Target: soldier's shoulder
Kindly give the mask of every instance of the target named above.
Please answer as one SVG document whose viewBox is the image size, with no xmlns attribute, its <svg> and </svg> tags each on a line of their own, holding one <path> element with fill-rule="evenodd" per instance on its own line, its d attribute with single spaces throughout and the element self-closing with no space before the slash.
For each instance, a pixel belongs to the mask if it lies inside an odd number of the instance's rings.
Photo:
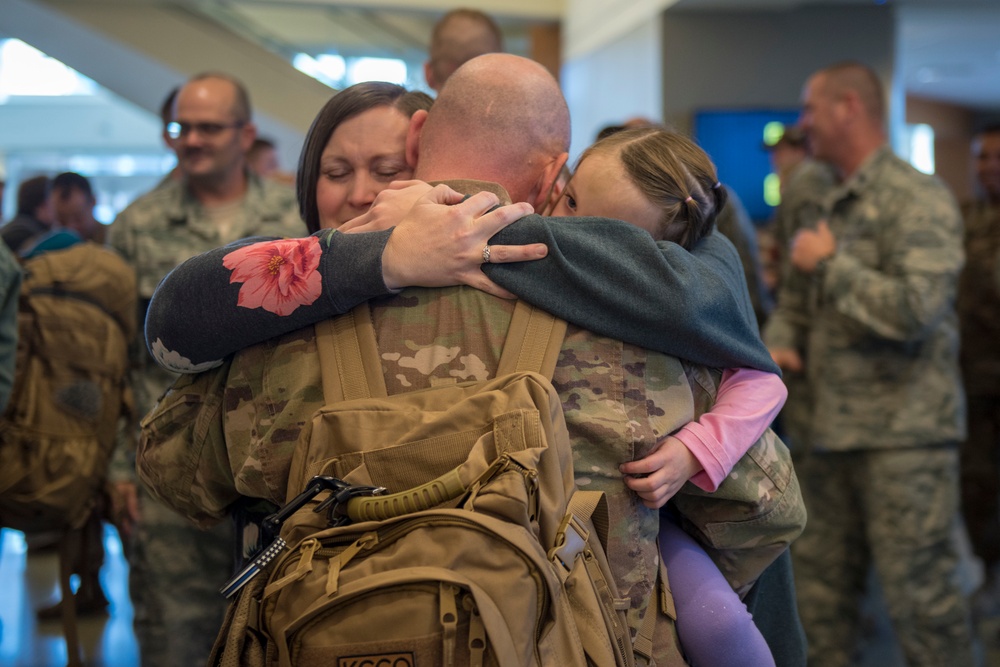
<svg viewBox="0 0 1000 667">
<path fill-rule="evenodd" d="M 0 288 L 5 284 L 4 278 L 8 276 L 12 276 L 20 273 L 20 267 L 16 259 L 5 243 L 0 240 Z"/>
<path fill-rule="evenodd" d="M 273 212 L 284 213 L 293 210 L 297 212 L 298 208 L 295 190 L 287 185 L 273 180 L 256 178 L 252 181 L 255 198 L 260 204 Z"/>
<path fill-rule="evenodd" d="M 162 222 L 165 218 L 164 213 L 174 208 L 179 195 L 180 184 L 171 182 L 156 188 L 138 197 L 119 213 L 115 220 L 115 225 L 121 224 L 144 227 Z"/>
<path fill-rule="evenodd" d="M 826 163 L 810 158 L 805 160 L 789 175 L 788 182 L 785 186 L 785 193 L 792 195 L 797 194 L 810 195 L 817 191 L 826 191 L 834 186 L 836 182 L 836 177 L 833 167 Z"/>
<path fill-rule="evenodd" d="M 893 154 L 890 159 L 883 162 L 877 176 L 880 186 L 908 192 L 915 196 L 932 197 L 938 196 L 943 192 L 947 194 L 947 198 L 953 202 L 954 199 L 946 185 L 935 175 L 922 172 L 907 161 Z"/>
</svg>

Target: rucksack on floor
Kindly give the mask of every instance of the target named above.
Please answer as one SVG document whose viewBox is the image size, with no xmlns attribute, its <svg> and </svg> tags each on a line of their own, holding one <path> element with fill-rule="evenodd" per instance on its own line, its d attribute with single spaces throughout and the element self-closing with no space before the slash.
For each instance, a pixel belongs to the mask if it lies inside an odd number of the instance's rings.
<svg viewBox="0 0 1000 667">
<path fill-rule="evenodd" d="M 453 665 L 633 665 L 633 645 L 600 537 L 608 528 L 603 493 L 577 491 L 573 477 L 572 454 L 560 400 L 550 382 L 566 324 L 520 302 L 514 315 L 495 380 L 455 384 L 387 396 L 368 306 L 316 327 L 327 405 L 317 412 L 295 451 L 289 476 L 288 501 L 312 485 L 313 491 L 330 483 L 338 492 L 323 490 L 282 523 L 279 542 L 264 560 L 274 559 L 240 591 L 213 652 L 212 665 L 393 665 L 397 667 Z M 386 487 L 390 495 L 371 495 L 365 487 Z M 287 505 L 281 519 L 295 509 Z"/>
<path fill-rule="evenodd" d="M 15 382 L 8 408 L 0 419 L 0 525 L 28 532 L 78 528 L 85 522 L 103 486 L 116 436 L 118 420 L 129 401 L 126 382 L 128 342 L 135 333 L 136 293 L 134 272 L 117 254 L 88 242 L 64 250 L 49 252 L 27 261 L 19 303 L 17 352 Z"/>
</svg>

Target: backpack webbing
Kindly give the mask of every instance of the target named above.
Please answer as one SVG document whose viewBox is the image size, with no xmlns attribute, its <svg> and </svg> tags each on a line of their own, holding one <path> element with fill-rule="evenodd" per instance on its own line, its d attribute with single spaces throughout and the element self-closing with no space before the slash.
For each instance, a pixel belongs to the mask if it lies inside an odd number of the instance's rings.
<svg viewBox="0 0 1000 667">
<path fill-rule="evenodd" d="M 329 404 L 345 400 L 387 396 L 374 329 L 368 305 L 364 303 L 343 316 L 319 323 L 315 326 L 320 363 L 325 401 Z M 566 331 L 566 323 L 550 314 L 519 300 L 515 307 L 496 375 L 500 376 L 518 371 L 535 371 L 551 380 Z"/>
</svg>

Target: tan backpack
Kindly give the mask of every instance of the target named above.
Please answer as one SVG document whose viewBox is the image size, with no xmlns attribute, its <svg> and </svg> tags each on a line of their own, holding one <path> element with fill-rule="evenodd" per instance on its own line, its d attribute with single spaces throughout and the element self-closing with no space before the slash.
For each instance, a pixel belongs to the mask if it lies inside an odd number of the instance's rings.
<svg viewBox="0 0 1000 667">
<path fill-rule="evenodd" d="M 128 343 L 135 335 L 136 285 L 134 272 L 116 253 L 91 243 L 82 243 L 64 250 L 48 252 L 27 261 L 19 300 L 18 341 L 14 384 L 9 405 L 0 419 L 0 525 L 30 533 L 59 531 L 61 606 L 69 665 L 81 665 L 75 602 L 69 581 L 74 565 L 86 569 L 82 527 L 99 506 L 116 437 L 119 417 L 132 409 L 127 385 Z"/>
<path fill-rule="evenodd" d="M 45 253 L 26 262 L 18 315 L 18 343 L 15 381 L 9 405 L 0 420 L 0 525 L 28 532 L 80 527 L 86 520 L 103 488 L 120 418 L 130 399 L 126 388 L 127 346 L 135 331 L 136 292 L 134 271 L 115 253 L 90 243 L 83 243 L 64 250 Z"/>
<path fill-rule="evenodd" d="M 528 666 L 634 665 L 633 644 L 600 537 L 608 531 L 604 494 L 575 489 L 571 449 L 559 397 L 550 383 L 566 324 L 523 303 L 517 304 L 495 380 L 461 383 L 387 396 L 368 306 L 316 327 L 326 403 L 305 430 L 292 460 L 287 504 L 270 523 L 280 527 L 280 540 L 256 562 L 267 575 L 246 578 L 213 652 L 212 665 L 392 665 L 396 667 L 456 665 Z M 649 655 L 651 626 L 636 640 L 638 655 Z M 385 487 L 390 495 L 372 495 L 371 487 Z"/>
</svg>

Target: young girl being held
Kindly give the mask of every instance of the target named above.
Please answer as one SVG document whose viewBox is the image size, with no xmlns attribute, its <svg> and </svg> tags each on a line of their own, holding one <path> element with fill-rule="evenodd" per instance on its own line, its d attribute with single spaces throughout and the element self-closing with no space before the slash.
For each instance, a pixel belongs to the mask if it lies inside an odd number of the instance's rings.
<svg viewBox="0 0 1000 667">
<path fill-rule="evenodd" d="M 656 240 L 672 241 L 688 249 L 713 230 L 715 218 L 728 198 L 707 155 L 689 139 L 658 127 L 622 131 L 604 138 L 585 151 L 553 211 L 553 216 L 597 216 L 621 219 L 648 231 Z M 655 452 L 641 460 L 621 464 L 626 483 L 648 507 L 661 507 L 688 481 L 707 491 L 714 491 L 745 452 L 765 431 L 786 397 L 785 387 L 775 375 L 748 369 L 727 369 L 723 374 L 714 406 L 698 420 L 662 440 Z M 774 658 L 744 605 L 705 551 L 666 514 L 662 514 L 659 544 L 670 578 L 670 585 L 677 610 L 677 627 L 684 650 L 693 665 L 774 666 Z"/>
</svg>

